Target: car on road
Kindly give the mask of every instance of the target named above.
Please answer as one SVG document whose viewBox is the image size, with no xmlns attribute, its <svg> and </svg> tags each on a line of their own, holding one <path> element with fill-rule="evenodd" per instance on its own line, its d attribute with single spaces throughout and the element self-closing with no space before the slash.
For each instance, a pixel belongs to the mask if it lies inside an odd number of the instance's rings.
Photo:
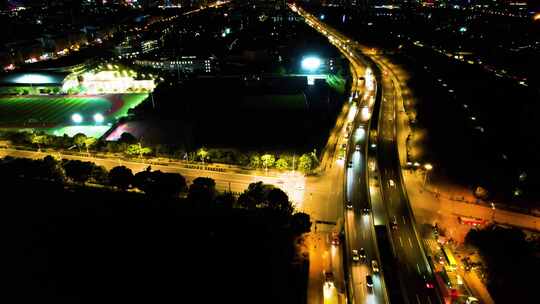
<svg viewBox="0 0 540 304">
<path fill-rule="evenodd" d="M 333 280 L 334 280 L 332 271 L 323 270 L 323 275 L 326 283 L 327 282 L 333 282 Z"/>
<path fill-rule="evenodd" d="M 332 242 L 331 240 L 332 245 L 337 246 L 340 244 L 340 240 L 339 235 L 337 232 L 332 232 Z"/>
<path fill-rule="evenodd" d="M 359 256 L 361 259 L 365 259 L 366 257 L 366 252 L 364 248 L 361 248 L 359 252 Z"/>
<path fill-rule="evenodd" d="M 360 257 L 358 251 L 359 250 L 353 249 L 352 252 L 352 259 L 355 263 L 356 262 L 360 261 Z"/>
<path fill-rule="evenodd" d="M 366 207 L 367 208 L 363 208 L 362 211 L 364 215 L 369 215 L 370 211 L 370 209 Z"/>
<path fill-rule="evenodd" d="M 353 167 L 353 163 L 354 162 L 350 161 L 348 163 L 348 168 L 352 168 Z"/>
<path fill-rule="evenodd" d="M 397 229 L 397 225 L 398 226 L 396 217 L 394 216 L 392 220 L 391 225 L 392 229 Z"/>
<path fill-rule="evenodd" d="M 353 205 L 351 201 L 347 201 L 346 206 L 347 209 L 353 209 Z"/>
<path fill-rule="evenodd" d="M 426 288 L 431 289 L 435 288 L 434 287 L 434 285 L 432 281 L 430 281 L 425 275 L 423 276 Z"/>
<path fill-rule="evenodd" d="M 360 151 L 360 146 L 358 143 L 355 147 L 355 151 Z"/>
<path fill-rule="evenodd" d="M 324 282 L 324 283 L 328 289 L 334 285 L 334 277 L 332 271 L 329 271 L 323 270 Z"/>
<path fill-rule="evenodd" d="M 371 275 L 367 275 L 366 278 L 366 284 L 368 288 L 374 287 L 373 286 L 373 281 Z"/>
<path fill-rule="evenodd" d="M 371 263 L 373 272 L 376 273 L 380 272 L 379 271 L 379 269 L 378 262 L 376 260 L 372 260 Z"/>
<path fill-rule="evenodd" d="M 395 183 L 391 178 L 389 181 L 389 186 L 391 187 L 395 187 Z"/>
</svg>

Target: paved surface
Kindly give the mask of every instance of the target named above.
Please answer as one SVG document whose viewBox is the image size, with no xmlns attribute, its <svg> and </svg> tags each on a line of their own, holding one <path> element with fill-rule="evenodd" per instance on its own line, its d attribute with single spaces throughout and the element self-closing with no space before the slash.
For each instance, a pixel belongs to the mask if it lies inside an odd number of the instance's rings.
<svg viewBox="0 0 540 304">
<path fill-rule="evenodd" d="M 430 192 L 422 188 L 426 178 L 425 172 L 404 170 L 403 173 L 404 181 L 412 208 L 418 225 L 425 224 L 433 225 L 437 223 L 439 227 L 446 230 L 451 238 L 461 243 L 465 235 L 471 227 L 459 224 L 457 218 L 452 210 L 441 210 L 445 207 L 452 209 L 456 207 L 451 207 L 453 203 L 465 205 L 467 203 L 451 201 L 441 202 L 441 198 L 440 193 Z M 404 167 L 406 163 L 406 139 L 410 131 L 409 122 L 409 118 L 405 110 L 404 106 L 407 101 L 400 99 L 396 104 L 396 131 L 399 154 L 399 161 L 401 166 Z M 458 263 L 457 272 L 465 281 L 465 290 L 481 300 L 484 303 L 494 303 L 485 286 L 474 271 L 468 272 L 464 271 L 458 256 L 457 263 Z M 403 84 L 404 80 L 407 76 L 400 68 L 393 65 L 383 58 L 378 58 L 384 67 L 388 69 L 395 77 L 400 79 L 394 82 L 399 87 L 398 83 Z M 472 206 L 468 204 L 470 209 L 478 210 L 479 206 Z M 492 208 L 484 208 L 489 210 L 492 215 L 494 214 Z M 464 211 L 464 206 L 458 206 L 459 210 Z M 526 215 L 520 214 L 514 214 L 515 216 L 522 217 Z M 439 247 L 433 239 L 433 246 Z M 410 95 L 410 93 L 406 93 L 400 92 L 404 95 Z M 467 216 L 472 216 L 472 214 L 460 214 Z"/>
<path fill-rule="evenodd" d="M 365 74 L 365 68 L 358 55 L 351 47 L 350 40 L 299 8 L 299 13 L 305 17 L 308 24 L 329 38 L 330 42 L 334 44 L 351 63 L 351 72 L 353 79 L 351 91 L 351 96 L 356 97 L 356 93 L 359 93 L 359 105 L 357 109 L 348 109 L 349 113 L 347 123 L 351 123 L 354 132 L 349 140 L 343 138 L 346 131 L 342 124 L 336 127 L 343 129 L 333 134 L 340 135 L 331 141 L 335 149 L 346 143 L 348 154 L 344 161 L 351 161 L 351 166 L 341 163 L 341 170 L 345 172 L 345 185 L 346 193 L 337 204 L 343 204 L 344 200 L 349 201 L 353 204 L 353 208 L 346 211 L 344 220 L 345 226 L 346 242 L 345 246 L 347 253 L 343 256 L 348 259 L 345 264 L 349 270 L 348 283 L 350 287 L 350 297 L 354 303 L 385 303 L 384 281 L 378 273 L 374 273 L 371 264 L 372 260 L 379 260 L 374 238 L 373 221 L 371 214 L 363 215 L 362 210 L 370 207 L 367 193 L 366 168 L 366 161 L 365 149 L 367 144 L 365 130 L 369 115 L 360 112 L 363 107 L 371 107 L 369 98 L 365 99 L 361 97 L 366 92 L 359 78 Z M 364 247 L 367 257 L 361 262 L 352 262 L 351 253 L 352 248 L 359 250 Z M 366 285 L 366 275 L 371 275 L 373 279 L 373 289 Z M 355 151 L 358 143 L 360 151 Z M 359 124 L 363 125 L 357 129 Z M 337 147 L 333 142 L 337 142 Z"/>
<path fill-rule="evenodd" d="M 389 77 L 383 77 L 382 83 L 383 93 L 378 134 L 378 160 L 383 201 L 386 207 L 392 228 L 391 238 L 399 266 L 400 277 L 405 295 L 409 303 L 439 303 L 438 297 L 435 290 L 426 287 L 426 281 L 434 282 L 433 274 L 416 234 L 413 218 L 409 208 L 407 195 L 402 186 L 399 157 L 397 153 L 396 123 L 395 123 L 397 99 L 402 98 L 399 89 Z"/>
</svg>

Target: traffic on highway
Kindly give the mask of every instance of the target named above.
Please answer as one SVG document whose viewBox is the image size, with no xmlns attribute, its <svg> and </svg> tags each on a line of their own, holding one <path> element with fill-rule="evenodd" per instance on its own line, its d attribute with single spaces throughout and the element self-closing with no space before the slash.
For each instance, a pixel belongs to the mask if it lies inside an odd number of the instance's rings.
<svg viewBox="0 0 540 304">
<path fill-rule="evenodd" d="M 390 269 L 399 279 L 399 295 L 405 303 L 441 303 L 440 299 L 433 283 L 433 274 L 417 233 L 413 215 L 402 180 L 396 137 L 396 99 L 403 98 L 397 81 L 386 73 L 376 77 L 371 69 L 381 69 L 380 64 L 370 57 L 367 61 L 358 44 L 321 22 L 315 17 L 296 5 L 290 4 L 290 8 L 306 19 L 306 23 L 327 37 L 330 43 L 336 46 L 350 62 L 353 81 L 350 101 L 355 103 L 356 107 L 350 107 L 358 112 L 349 116 L 349 122 L 339 146 L 344 150 L 339 160 L 344 163 L 345 176 L 344 227 L 346 239 L 343 250 L 346 275 L 348 298 L 352 303 L 390 303 L 385 285 L 384 274 L 381 268 Z M 389 237 L 392 259 L 392 268 L 382 267 L 375 230 L 375 226 Z M 370 119 L 373 112 L 378 118 L 373 126 L 376 136 L 370 137 Z M 374 113 L 377 91 L 379 90 L 380 113 Z M 367 165 L 368 160 L 374 159 L 374 164 Z"/>
</svg>

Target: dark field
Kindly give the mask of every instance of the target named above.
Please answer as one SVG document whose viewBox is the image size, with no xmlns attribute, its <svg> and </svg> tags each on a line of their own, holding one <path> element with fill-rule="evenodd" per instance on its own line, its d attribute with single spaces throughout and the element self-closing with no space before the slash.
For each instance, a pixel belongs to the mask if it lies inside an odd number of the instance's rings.
<svg viewBox="0 0 540 304">
<path fill-rule="evenodd" d="M 401 62 L 407 70 L 411 71 L 411 79 L 409 84 L 418 99 L 417 107 L 419 124 L 429 130 L 426 142 L 428 149 L 427 159 L 441 164 L 444 174 L 471 187 L 480 185 L 490 190 L 494 198 L 506 201 L 519 201 L 521 198 L 512 198 L 512 192 L 517 188 L 522 190 L 524 199 L 534 199 L 539 197 L 540 168 L 538 164 L 540 160 L 540 137 L 537 132 L 535 116 L 540 109 L 538 93 L 528 88 L 520 86 L 513 82 L 492 76 L 476 66 L 450 61 L 443 56 L 432 55 L 415 48 L 405 50 L 407 56 L 396 55 L 394 59 Z M 522 182 L 519 177 L 524 171 L 528 177 Z M 441 85 L 446 82 L 447 88 Z M 448 89 L 455 90 L 452 94 Z"/>
<path fill-rule="evenodd" d="M 164 88 L 155 92 L 154 97 L 156 104 L 155 112 L 151 109 L 151 105 L 147 103 L 136 112 L 143 114 L 138 116 L 150 119 L 154 115 L 144 115 L 144 113 L 155 113 L 159 120 L 152 120 L 152 124 L 167 124 L 166 132 L 171 133 L 176 132 L 180 129 L 187 130 L 182 137 L 170 138 L 159 135 L 161 143 L 185 143 L 187 149 L 196 149 L 202 146 L 209 147 L 232 147 L 244 150 L 256 150 L 260 149 L 275 150 L 310 151 L 323 146 L 330 130 L 334 123 L 344 98 L 329 87 L 323 80 L 317 81 L 315 86 L 307 86 L 303 77 L 289 77 L 281 81 L 265 80 L 251 82 L 236 78 L 201 79 L 185 85 L 181 90 Z M 144 137 L 146 141 L 152 141 L 151 136 L 144 136 L 144 129 L 139 135 Z"/>
</svg>

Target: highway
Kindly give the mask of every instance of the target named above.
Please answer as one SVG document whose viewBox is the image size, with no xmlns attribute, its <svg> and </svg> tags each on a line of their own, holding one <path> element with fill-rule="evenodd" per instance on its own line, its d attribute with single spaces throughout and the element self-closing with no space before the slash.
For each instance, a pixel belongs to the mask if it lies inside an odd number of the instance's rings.
<svg viewBox="0 0 540 304">
<path fill-rule="evenodd" d="M 381 83 L 382 91 L 382 98 L 378 124 L 377 151 L 378 168 L 380 175 L 380 180 L 383 201 L 386 208 L 390 225 L 392 245 L 397 259 L 402 288 L 408 303 L 440 303 L 439 298 L 435 289 L 428 287 L 428 283 L 434 283 L 433 273 L 420 242 L 416 230 L 414 219 L 402 178 L 401 169 L 397 146 L 396 113 L 396 102 L 403 102 L 401 89 L 395 75 L 375 58 L 371 57 L 384 73 Z"/>
<path fill-rule="evenodd" d="M 373 222 L 367 188 L 367 128 L 373 104 L 375 86 L 371 71 L 350 46 L 350 40 L 298 7 L 290 5 L 291 9 L 304 17 L 307 23 L 322 34 L 328 37 L 329 41 L 337 47 L 350 62 L 353 81 L 351 91 L 351 99 L 357 102 L 352 104 L 347 123 L 350 123 L 352 133 L 349 139 L 338 140 L 339 145 L 347 145 L 347 151 L 343 166 L 345 173 L 345 201 L 352 204 L 345 211 L 345 228 L 346 240 L 344 258 L 346 258 L 345 264 L 348 269 L 349 298 L 352 303 L 386 303 L 385 287 L 383 278 L 378 271 L 374 272 L 372 261 L 378 264 L 380 260 L 374 235 Z M 352 250 L 356 250 L 366 255 L 357 261 L 353 261 Z M 372 278 L 373 286 L 368 286 L 366 279 L 369 274 Z M 342 133 L 344 136 L 347 131 L 344 127 Z M 364 76 L 364 80 L 360 80 L 360 76 Z M 366 209 L 367 213 L 362 212 Z"/>
<path fill-rule="evenodd" d="M 381 280 L 379 274 L 374 272 L 371 264 L 374 259 L 380 265 L 372 230 L 373 222 L 366 184 L 366 160 L 365 149 L 359 151 L 354 151 L 350 159 L 352 162 L 352 167 L 347 169 L 347 200 L 351 202 L 352 208 L 346 211 L 348 241 L 350 249 L 349 252 L 353 250 L 365 251 L 366 257 L 357 262 L 352 261 L 351 271 L 352 281 L 354 285 L 353 291 L 354 303 L 382 303 L 385 296 Z M 356 131 L 354 137 L 357 145 L 364 146 L 367 141 L 365 131 L 367 127 L 362 124 Z M 372 289 L 365 285 L 366 275 L 372 275 L 373 283 Z M 352 258 L 349 253 L 349 258 Z"/>
</svg>

